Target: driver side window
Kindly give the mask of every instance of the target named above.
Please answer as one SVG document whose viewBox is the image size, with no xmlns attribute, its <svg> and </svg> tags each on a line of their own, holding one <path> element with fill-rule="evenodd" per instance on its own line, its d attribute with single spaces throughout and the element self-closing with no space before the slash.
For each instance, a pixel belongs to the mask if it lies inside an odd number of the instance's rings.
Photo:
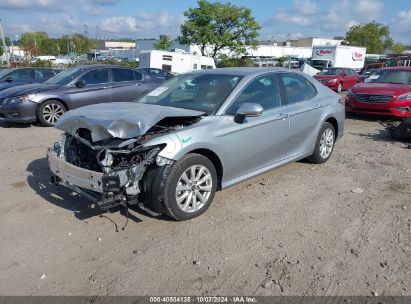
<svg viewBox="0 0 411 304">
<path fill-rule="evenodd" d="M 14 72 L 9 74 L 7 78 L 10 78 L 14 80 L 29 80 L 34 78 L 33 75 L 33 71 L 30 69 L 21 69 L 23 70 L 18 70 Z"/>
<path fill-rule="evenodd" d="M 254 80 L 246 86 L 244 90 L 237 96 L 235 100 L 231 105 L 226 112 L 228 114 L 235 114 L 240 106 L 245 103 L 255 103 L 261 105 L 265 111 L 271 109 L 281 106 L 280 90 L 276 79 L 274 75 L 265 75 Z"/>
</svg>

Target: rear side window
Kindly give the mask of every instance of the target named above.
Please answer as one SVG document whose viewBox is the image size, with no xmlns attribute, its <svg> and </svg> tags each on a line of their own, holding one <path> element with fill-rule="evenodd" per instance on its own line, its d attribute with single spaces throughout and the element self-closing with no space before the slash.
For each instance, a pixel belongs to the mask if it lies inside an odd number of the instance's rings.
<svg viewBox="0 0 411 304">
<path fill-rule="evenodd" d="M 83 76 L 82 76 L 80 80 L 84 80 L 86 84 L 87 85 L 98 84 L 107 83 L 108 81 L 108 69 L 97 69 L 92 71 L 91 71 L 86 74 Z"/>
<path fill-rule="evenodd" d="M 307 87 L 306 80 L 301 76 L 297 75 L 285 74 L 281 74 L 281 78 L 287 100 L 287 104 L 292 104 L 304 101 L 310 99 L 309 91 Z"/>
<path fill-rule="evenodd" d="M 134 81 L 135 79 L 133 70 L 127 69 L 112 69 L 113 81 L 114 82 L 121 82 Z"/>
</svg>

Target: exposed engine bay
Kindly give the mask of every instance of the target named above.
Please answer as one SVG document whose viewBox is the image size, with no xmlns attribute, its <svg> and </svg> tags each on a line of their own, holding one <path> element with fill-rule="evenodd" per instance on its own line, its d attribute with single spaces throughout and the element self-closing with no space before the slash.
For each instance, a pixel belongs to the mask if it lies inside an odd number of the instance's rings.
<svg viewBox="0 0 411 304">
<path fill-rule="evenodd" d="M 142 184 L 145 173 L 149 167 L 171 165 L 174 161 L 158 155 L 161 150 L 165 148 L 166 144 L 144 145 L 156 137 L 176 131 L 199 121 L 202 117 L 166 117 L 154 125 L 143 135 L 128 139 L 112 138 L 107 138 L 97 141 L 93 141 L 92 132 L 85 128 L 78 128 L 75 132 L 63 133 L 59 141 L 55 143 L 48 153 L 48 159 L 50 168 L 53 173 L 52 183 L 63 185 L 78 193 L 92 202 L 92 206 L 105 209 L 118 206 L 125 206 L 142 203 Z"/>
</svg>

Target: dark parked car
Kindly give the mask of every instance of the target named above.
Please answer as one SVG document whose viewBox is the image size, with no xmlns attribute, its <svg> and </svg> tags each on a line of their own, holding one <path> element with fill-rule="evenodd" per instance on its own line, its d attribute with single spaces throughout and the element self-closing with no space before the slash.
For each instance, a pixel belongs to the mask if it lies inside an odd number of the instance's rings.
<svg viewBox="0 0 411 304">
<path fill-rule="evenodd" d="M 45 126 L 54 126 L 63 113 L 69 110 L 80 107 L 93 104 L 120 101 L 125 102 L 129 102 L 152 90 L 165 81 L 160 78 L 154 78 L 149 76 L 142 71 L 113 65 L 90 65 L 75 67 L 62 72 L 46 81 L 44 84 L 31 84 L 23 85 L 7 89 L 0 92 L 0 120 L 12 122 L 39 122 Z"/>
<path fill-rule="evenodd" d="M 343 90 L 347 90 L 359 82 L 359 76 L 354 69 L 346 68 L 340 68 L 337 67 L 333 68 L 328 68 L 323 70 L 313 77 L 326 86 L 333 90 L 337 92 L 341 92 Z"/>
<path fill-rule="evenodd" d="M 152 77 L 165 79 L 166 80 L 173 78 L 175 75 L 167 71 L 161 69 L 153 68 L 137 68 L 138 71 L 142 71 Z"/>
<path fill-rule="evenodd" d="M 26 84 L 31 83 L 42 83 L 59 73 L 61 70 L 54 69 L 48 68 L 12 68 L 0 70 L 0 91 L 18 85 Z"/>
<path fill-rule="evenodd" d="M 373 75 L 371 81 L 358 84 L 348 91 L 347 99 L 348 99 L 346 110 L 352 113 L 364 113 L 385 116 L 394 116 L 400 118 L 404 118 L 411 117 L 411 67 L 391 67 L 380 69 Z"/>
</svg>

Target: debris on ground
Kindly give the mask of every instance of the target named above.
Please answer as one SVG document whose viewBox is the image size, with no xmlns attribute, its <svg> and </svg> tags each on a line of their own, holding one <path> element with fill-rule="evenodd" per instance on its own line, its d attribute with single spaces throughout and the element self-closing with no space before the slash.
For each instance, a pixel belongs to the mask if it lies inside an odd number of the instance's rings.
<svg viewBox="0 0 411 304">
<path fill-rule="evenodd" d="M 360 194 L 364 192 L 365 191 L 361 188 L 353 188 L 355 189 L 351 189 L 351 192 L 356 194 Z"/>
</svg>

